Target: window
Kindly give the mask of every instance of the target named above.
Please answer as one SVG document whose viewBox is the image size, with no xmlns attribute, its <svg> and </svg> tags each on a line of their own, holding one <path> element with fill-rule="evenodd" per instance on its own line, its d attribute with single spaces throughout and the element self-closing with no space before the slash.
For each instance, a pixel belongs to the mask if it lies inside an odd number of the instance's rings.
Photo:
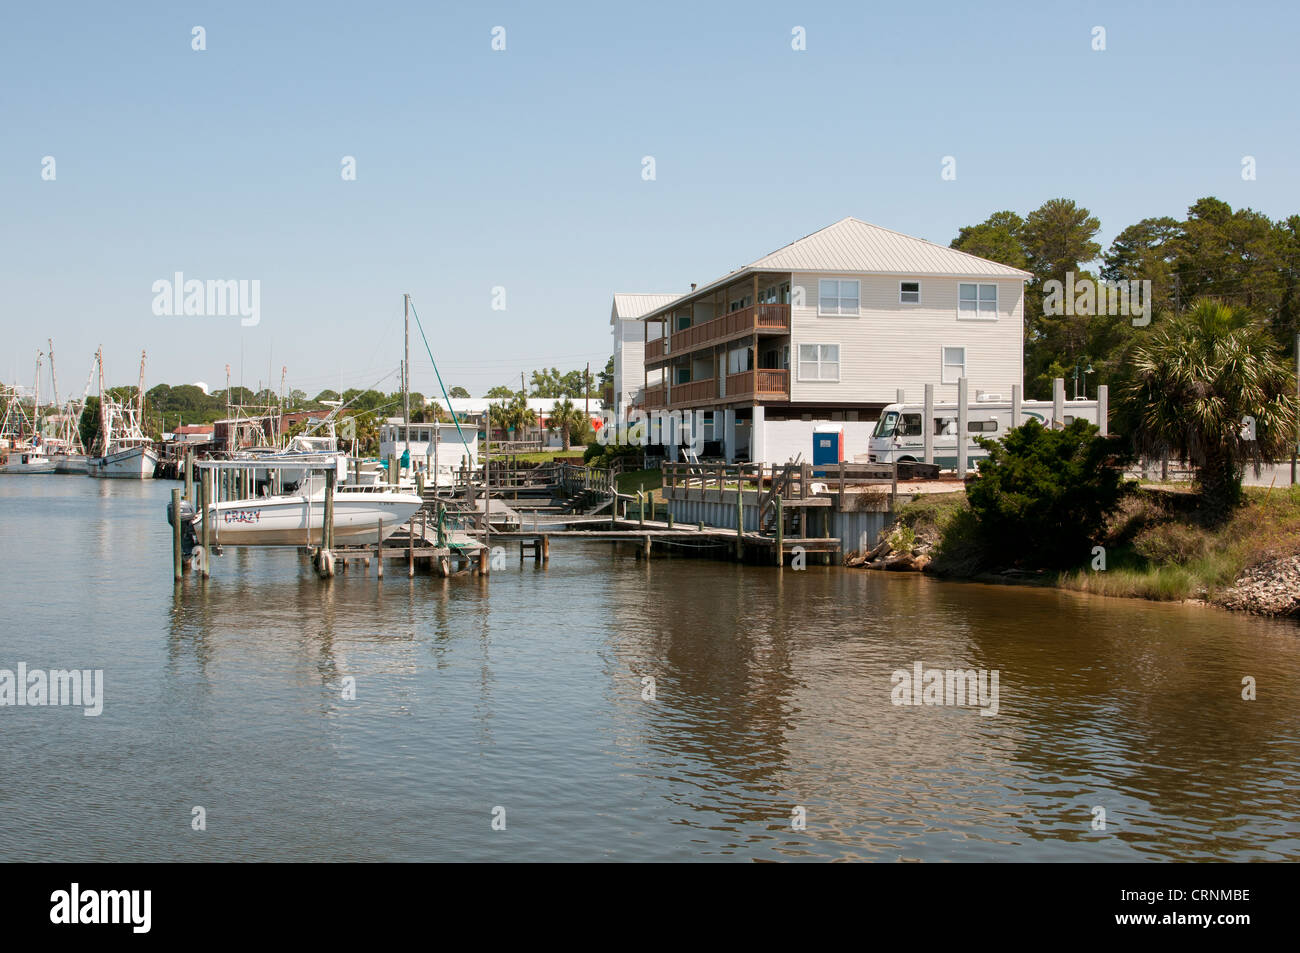
<svg viewBox="0 0 1300 953">
<path fill-rule="evenodd" d="M 942 350 L 941 382 L 945 384 L 956 384 L 961 377 L 966 376 L 966 347 L 950 347 L 944 346 Z"/>
<path fill-rule="evenodd" d="M 934 419 L 934 428 L 933 432 L 935 436 L 955 436 L 957 433 L 957 426 L 958 422 L 956 417 L 939 417 Z"/>
<path fill-rule="evenodd" d="M 905 304 L 920 304 L 920 281 L 901 281 L 899 301 Z"/>
<path fill-rule="evenodd" d="M 978 433 L 989 433 L 997 431 L 997 424 L 996 420 L 985 420 L 981 421 L 975 420 L 971 420 L 967 422 L 967 431 Z"/>
<path fill-rule="evenodd" d="M 799 379 L 805 381 L 820 381 L 837 382 L 839 378 L 839 350 L 837 344 L 799 344 L 799 365 L 798 369 Z"/>
<path fill-rule="evenodd" d="M 883 416 L 877 424 L 873 433 L 873 437 L 905 437 L 922 435 L 922 415 L 914 413 L 899 413 L 891 410 Z"/>
<path fill-rule="evenodd" d="M 959 283 L 959 300 L 958 317 L 972 319 L 997 319 L 997 284 Z"/>
<path fill-rule="evenodd" d="M 819 315 L 857 315 L 859 311 L 859 282 L 854 280 L 821 279 L 819 283 Z"/>
</svg>

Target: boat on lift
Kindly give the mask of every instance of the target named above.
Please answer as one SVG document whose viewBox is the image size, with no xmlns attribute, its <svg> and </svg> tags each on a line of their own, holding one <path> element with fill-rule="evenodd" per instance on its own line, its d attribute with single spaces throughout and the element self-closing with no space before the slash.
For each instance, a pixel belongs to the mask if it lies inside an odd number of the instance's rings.
<svg viewBox="0 0 1300 953">
<path fill-rule="evenodd" d="M 267 455 L 257 460 L 257 467 L 274 470 L 277 463 L 311 472 L 296 492 L 217 502 L 207 506 L 215 544 L 223 546 L 321 546 L 324 526 L 326 489 L 323 471 L 336 469 L 336 460 L 332 454 L 316 455 L 291 454 L 278 457 Z M 419 512 L 424 500 L 417 493 L 386 485 L 362 486 L 336 483 L 333 494 L 334 539 L 338 543 L 373 543 L 390 535 Z M 246 469 L 241 461 L 199 462 L 200 469 Z M 195 524 L 201 523 L 201 513 L 194 516 Z"/>
</svg>

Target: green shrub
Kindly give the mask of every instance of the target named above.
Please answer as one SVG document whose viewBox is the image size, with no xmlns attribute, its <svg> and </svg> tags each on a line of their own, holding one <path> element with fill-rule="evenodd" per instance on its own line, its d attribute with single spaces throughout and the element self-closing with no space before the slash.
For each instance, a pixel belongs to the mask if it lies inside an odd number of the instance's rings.
<svg viewBox="0 0 1300 953">
<path fill-rule="evenodd" d="M 896 552 L 909 552 L 916 546 L 916 534 L 910 526 L 900 524 L 895 527 L 889 537 L 891 549 Z"/>
<path fill-rule="evenodd" d="M 938 575 L 967 576 L 974 575 L 986 567 L 988 561 L 983 543 L 980 537 L 978 523 L 972 511 L 967 506 L 955 511 L 942 528 L 942 536 L 932 555 L 934 559 L 932 570 Z"/>
<path fill-rule="evenodd" d="M 1140 555 L 1152 563 L 1186 565 L 1202 558 L 1209 552 L 1209 538 L 1203 529 L 1183 523 L 1167 522 L 1155 524 L 1144 529 L 1133 539 L 1133 548 Z"/>
<path fill-rule="evenodd" d="M 990 567 L 1020 565 L 1036 568 L 1064 569 L 1079 565 L 1090 558 L 1093 541 L 1100 537 L 1109 515 L 1125 492 L 1121 469 L 1115 465 L 1116 442 L 1098 436 L 1097 427 L 1079 418 L 1062 430 L 1048 430 L 1035 420 L 1008 431 L 1001 441 L 982 438 L 977 442 L 990 453 L 978 466 L 978 474 L 968 484 L 967 497 L 986 566 Z"/>
</svg>

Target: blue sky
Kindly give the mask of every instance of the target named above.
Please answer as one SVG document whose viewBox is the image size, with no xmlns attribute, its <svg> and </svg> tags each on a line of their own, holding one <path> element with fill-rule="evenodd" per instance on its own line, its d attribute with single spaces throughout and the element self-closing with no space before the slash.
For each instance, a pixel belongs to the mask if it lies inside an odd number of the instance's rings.
<svg viewBox="0 0 1300 953">
<path fill-rule="evenodd" d="M 314 394 L 328 386 L 396 387 L 403 291 L 412 294 L 446 381 L 480 392 L 539 366 L 601 368 L 611 349 L 608 320 L 612 292 L 683 291 L 848 215 L 941 243 L 1002 207 L 1024 213 L 1056 195 L 1073 198 L 1102 219 L 1104 241 L 1142 216 L 1178 215 L 1204 194 L 1280 217 L 1300 211 L 1297 38 L 1300 14 L 1292 3 L 945 3 L 750 3 L 703 4 L 155 3 L 6 4 L 0 23 L 0 380 L 30 385 L 36 351 L 54 338 L 62 393 L 81 392 L 95 346 L 103 343 L 110 384 L 135 383 L 140 350 L 149 350 L 148 382 L 224 384 L 226 363 L 234 381 L 254 388 L 287 366 L 289 386 Z M 188 278 L 261 280 L 261 323 L 242 328 L 237 317 L 156 317 L 151 285 L 180 271 Z M 436 388 L 427 357 L 417 354 L 412 386 L 430 395 Z M 1256 157 L 1257 181 L 1241 180 L 1242 156 Z M 957 180 L 940 179 L 944 155 L 957 158 Z M 1106 51 L 1091 50 L 1092 27 L 1106 27 Z M 491 50 L 492 27 L 506 27 L 506 51 Z M 791 50 L 792 27 L 806 28 L 807 50 Z M 341 179 L 342 156 L 356 158 L 356 181 Z M 206 29 L 206 51 L 191 49 L 193 26 Z M 492 310 L 492 288 L 506 288 L 506 311 Z M 41 179 L 43 156 L 55 157 L 56 179 Z M 645 155 L 655 157 L 656 180 L 641 178 Z"/>
</svg>

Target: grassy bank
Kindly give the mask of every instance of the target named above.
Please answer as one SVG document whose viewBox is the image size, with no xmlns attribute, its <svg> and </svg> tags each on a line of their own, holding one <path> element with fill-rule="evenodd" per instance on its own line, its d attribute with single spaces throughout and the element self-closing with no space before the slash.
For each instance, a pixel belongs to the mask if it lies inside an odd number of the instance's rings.
<svg viewBox="0 0 1300 953">
<path fill-rule="evenodd" d="M 1104 595 L 1166 600 L 1211 599 L 1235 581 L 1246 569 L 1276 557 L 1300 553 L 1300 487 L 1246 488 L 1244 503 L 1224 525 L 1207 527 L 1198 516 L 1195 496 L 1185 488 L 1144 487 L 1127 497 L 1110 517 L 1101 543 L 1105 550 L 1105 571 L 1094 570 L 1086 559 L 1078 570 L 1032 576 L 1027 581 Z M 939 540 L 932 565 L 936 573 L 959 578 L 988 578 L 998 570 L 982 564 L 964 494 L 920 497 L 899 510 L 898 522 L 916 534 Z"/>
</svg>

